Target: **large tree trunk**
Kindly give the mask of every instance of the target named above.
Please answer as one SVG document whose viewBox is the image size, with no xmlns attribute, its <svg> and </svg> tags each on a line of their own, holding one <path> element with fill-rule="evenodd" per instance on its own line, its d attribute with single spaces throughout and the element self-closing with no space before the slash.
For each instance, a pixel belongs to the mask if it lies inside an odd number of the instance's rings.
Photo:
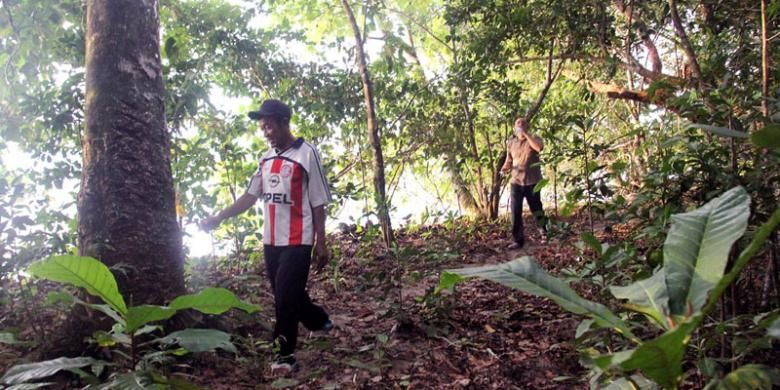
<svg viewBox="0 0 780 390">
<path fill-rule="evenodd" d="M 346 0 L 341 0 L 350 23 L 356 40 L 356 60 L 362 80 L 367 115 L 368 135 L 373 151 L 373 168 L 375 197 L 378 214 L 385 244 L 389 248 L 394 241 L 394 236 L 389 215 L 389 208 L 387 202 L 383 155 L 375 108 L 373 90 L 364 52 L 362 35 L 351 8 Z"/>
<path fill-rule="evenodd" d="M 161 304 L 184 291 L 182 246 L 182 238 L 176 219 L 175 198 L 170 159 L 171 140 L 166 128 L 163 97 L 164 91 L 159 52 L 159 22 L 157 0 L 88 0 L 87 5 L 86 55 L 86 127 L 83 139 L 83 171 L 78 203 L 80 251 L 82 255 L 93 256 L 109 266 L 122 265 L 122 272 L 115 272 L 121 291 L 130 305 Z"/>
</svg>

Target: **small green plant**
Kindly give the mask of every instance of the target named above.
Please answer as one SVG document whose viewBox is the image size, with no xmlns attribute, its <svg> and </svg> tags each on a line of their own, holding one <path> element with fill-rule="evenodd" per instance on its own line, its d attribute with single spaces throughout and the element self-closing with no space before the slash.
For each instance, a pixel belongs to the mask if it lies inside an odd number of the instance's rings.
<svg viewBox="0 0 780 390">
<path fill-rule="evenodd" d="M 105 314 L 115 321 L 110 331 L 96 331 L 92 338 L 101 347 L 112 348 L 120 362 L 108 362 L 86 357 L 69 358 L 65 357 L 41 362 L 13 366 L 5 373 L 0 382 L 9 385 L 21 385 L 50 376 L 64 369 L 77 374 L 85 381 L 100 388 L 126 388 L 130 384 L 168 388 L 193 388 L 181 378 L 168 378 L 158 368 L 171 358 L 189 353 L 197 353 L 221 349 L 235 354 L 236 348 L 230 341 L 230 335 L 214 329 L 187 329 L 171 333 L 161 337 L 151 336 L 162 328 L 151 323 L 167 320 L 182 310 L 192 309 L 207 314 L 221 314 L 234 307 L 250 313 L 258 311 L 259 306 L 243 302 L 231 292 L 222 288 L 206 288 L 198 293 L 178 296 L 168 306 L 146 305 L 128 307 L 119 291 L 115 278 L 104 264 L 91 257 L 69 256 L 56 256 L 31 264 L 27 272 L 35 277 L 73 285 L 100 299 L 104 304 L 89 303 L 63 292 L 50 294 L 50 300 L 82 305 Z M 121 368 L 110 375 L 107 382 L 100 385 L 100 377 L 105 367 L 117 365 Z M 84 371 L 83 367 L 91 367 L 91 373 Z"/>
<path fill-rule="evenodd" d="M 749 213 L 750 197 L 742 187 L 736 187 L 709 202 L 697 210 L 672 216 L 671 227 L 664 245 L 664 265 L 650 277 L 627 286 L 611 286 L 610 290 L 616 298 L 628 301 L 622 306 L 631 311 L 644 315 L 661 335 L 647 340 L 636 335 L 629 324 L 602 304 L 584 299 L 562 281 L 550 275 L 527 256 L 504 264 L 449 270 L 441 273 L 440 288 L 452 288 L 465 278 L 480 277 L 553 300 L 566 310 L 590 317 L 577 329 L 578 336 L 593 327 L 611 329 L 624 338 L 625 349 L 616 352 L 596 353 L 591 356 L 591 362 L 599 375 L 613 373 L 624 375 L 612 384 L 646 382 L 641 376 L 631 374 L 637 371 L 664 388 L 677 388 L 683 376 L 682 361 L 693 334 L 715 308 L 723 292 L 755 255 L 780 222 L 780 209 L 776 210 L 769 219 L 755 234 L 751 243 L 741 254 L 729 272 L 725 273 L 728 254 L 732 245 L 746 230 Z M 769 389 L 777 383 L 777 370 L 756 366 L 745 366 L 722 379 L 731 383 L 741 378 L 749 381 L 743 383 L 753 388 Z"/>
</svg>

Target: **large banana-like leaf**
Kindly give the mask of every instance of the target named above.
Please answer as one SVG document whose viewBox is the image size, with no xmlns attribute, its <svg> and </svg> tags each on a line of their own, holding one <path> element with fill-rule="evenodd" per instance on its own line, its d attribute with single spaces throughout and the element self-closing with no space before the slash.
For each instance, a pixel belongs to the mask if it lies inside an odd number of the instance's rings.
<svg viewBox="0 0 780 390">
<path fill-rule="evenodd" d="M 10 368 L 0 380 L 0 383 L 4 383 L 10 385 L 21 384 L 28 381 L 40 379 L 53 375 L 62 370 L 67 370 L 84 367 L 98 363 L 103 364 L 107 364 L 89 357 L 67 358 L 64 357 L 56 359 L 33 363 L 16 365 Z"/>
<path fill-rule="evenodd" d="M 169 306 L 175 310 L 188 309 L 194 309 L 207 314 L 221 314 L 232 308 L 237 308 L 250 313 L 260 310 L 260 306 L 248 303 L 242 301 L 227 289 L 221 288 L 207 288 L 198 293 L 180 296 L 174 299 Z"/>
<path fill-rule="evenodd" d="M 160 339 L 160 342 L 164 344 L 176 344 L 193 353 L 213 351 L 218 348 L 222 349 L 229 352 L 238 353 L 235 347 L 230 341 L 230 334 L 220 331 L 212 329 L 186 329 L 180 331 L 174 332 Z"/>
<path fill-rule="evenodd" d="M 671 313 L 675 315 L 692 315 L 698 313 L 706 302 L 708 293 L 720 280 L 723 276 L 731 246 L 745 231 L 749 214 L 750 197 L 742 187 L 735 187 L 696 210 L 686 213 L 673 215 L 671 226 L 664 247 L 664 269 Z"/>
<path fill-rule="evenodd" d="M 567 310 L 577 314 L 591 316 L 599 326 L 612 328 L 617 330 L 632 339 L 637 340 L 626 324 L 618 317 L 603 305 L 582 298 L 564 282 L 550 275 L 536 264 L 531 258 L 526 256 L 506 263 L 469 268 L 455 269 L 446 271 L 465 277 L 479 277 L 493 281 L 515 289 L 519 289 L 531 294 L 551 299 Z"/>
<path fill-rule="evenodd" d="M 737 390 L 744 389 L 767 390 L 773 389 L 773 385 L 780 385 L 780 371 L 779 369 L 763 365 L 748 364 L 733 371 L 720 380 L 715 380 L 709 383 L 704 390 Z"/>
<path fill-rule="evenodd" d="M 101 262 L 91 257 L 65 255 L 50 257 L 44 260 L 33 263 L 28 267 L 27 272 L 37 277 L 63 283 L 68 283 L 87 290 L 90 294 L 100 298 L 113 309 L 122 315 L 126 314 L 127 310 L 123 297 L 119 293 L 115 278 L 108 268 Z"/>
<path fill-rule="evenodd" d="M 644 314 L 654 321 L 661 327 L 665 329 L 670 327 L 665 318 L 669 313 L 667 286 L 665 280 L 665 275 L 662 271 L 658 271 L 651 277 L 634 283 L 628 286 L 623 287 L 615 286 L 610 286 L 610 290 L 615 297 L 619 299 L 627 299 L 628 303 L 624 305 L 627 308 Z"/>
</svg>

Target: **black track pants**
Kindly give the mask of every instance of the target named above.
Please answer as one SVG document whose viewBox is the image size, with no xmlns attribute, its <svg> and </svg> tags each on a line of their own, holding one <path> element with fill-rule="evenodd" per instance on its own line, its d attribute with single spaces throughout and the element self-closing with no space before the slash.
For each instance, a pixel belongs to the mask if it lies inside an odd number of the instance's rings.
<svg viewBox="0 0 780 390">
<path fill-rule="evenodd" d="M 511 202 L 512 224 L 512 236 L 515 242 L 520 245 L 524 245 L 523 221 L 522 217 L 523 211 L 523 198 L 525 198 L 540 228 L 546 229 L 545 215 L 543 209 L 540 192 L 533 192 L 535 185 L 522 186 L 515 184 L 511 184 Z"/>
<path fill-rule="evenodd" d="M 273 336 L 279 343 L 281 356 L 293 354 L 296 346 L 299 321 L 310 330 L 320 330 L 328 319 L 328 315 L 323 308 L 312 303 L 306 291 L 306 287 L 311 259 L 312 246 L 308 245 L 298 246 L 264 246 L 264 254 L 267 272 L 274 292 L 276 321 Z"/>
</svg>

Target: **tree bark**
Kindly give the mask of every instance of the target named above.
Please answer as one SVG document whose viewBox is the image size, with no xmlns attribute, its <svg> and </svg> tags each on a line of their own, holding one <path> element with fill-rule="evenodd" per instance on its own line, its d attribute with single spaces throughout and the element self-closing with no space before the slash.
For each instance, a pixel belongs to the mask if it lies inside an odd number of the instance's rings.
<svg viewBox="0 0 780 390">
<path fill-rule="evenodd" d="M 385 245 L 389 248 L 395 240 L 390 219 L 385 186 L 384 162 L 380 136 L 379 135 L 377 118 L 375 109 L 373 89 L 364 51 L 362 35 L 353 13 L 352 9 L 346 0 L 341 0 L 353 31 L 356 43 L 356 60 L 361 77 L 367 114 L 368 135 L 373 151 L 373 165 L 375 198 L 378 215 Z"/>
<path fill-rule="evenodd" d="M 80 254 L 97 258 L 110 267 L 120 265 L 123 272 L 115 272 L 120 290 L 130 305 L 161 304 L 184 292 L 182 238 L 176 219 L 175 196 L 171 167 L 171 139 L 166 127 L 164 108 L 164 91 L 159 52 L 159 18 L 157 1 L 111 0 L 88 0 L 87 5 L 86 55 L 86 126 L 83 139 L 83 170 L 78 202 Z"/>
</svg>

